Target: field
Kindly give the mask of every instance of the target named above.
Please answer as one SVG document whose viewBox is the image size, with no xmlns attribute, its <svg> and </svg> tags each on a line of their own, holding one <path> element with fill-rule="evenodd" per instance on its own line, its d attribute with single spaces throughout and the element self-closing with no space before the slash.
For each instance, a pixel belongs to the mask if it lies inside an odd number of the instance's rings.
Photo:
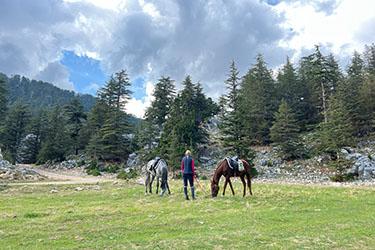
<svg viewBox="0 0 375 250">
<path fill-rule="evenodd" d="M 235 182 L 236 197 L 231 196 L 212 198 L 205 196 L 197 187 L 197 201 L 184 201 L 181 181 L 170 181 L 172 195 L 163 197 L 155 195 L 145 196 L 143 186 L 132 182 L 125 182 L 114 185 L 110 183 L 99 184 L 100 189 L 91 184 L 82 185 L 0 186 L 0 249 L 160 249 L 293 249 L 297 248 L 320 249 L 375 249 L 375 189 L 362 187 L 349 188 L 310 186 L 259 184 L 253 184 L 253 197 L 240 198 L 241 184 Z M 200 183 L 208 190 L 209 182 Z M 84 189 L 76 192 L 77 186 Z M 54 189 L 58 193 L 50 193 Z"/>
</svg>

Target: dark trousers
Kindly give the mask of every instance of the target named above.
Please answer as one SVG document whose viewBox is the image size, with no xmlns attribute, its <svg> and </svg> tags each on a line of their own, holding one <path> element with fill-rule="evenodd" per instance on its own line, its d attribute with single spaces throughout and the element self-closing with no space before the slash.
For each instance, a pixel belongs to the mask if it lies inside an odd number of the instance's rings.
<svg viewBox="0 0 375 250">
<path fill-rule="evenodd" d="M 187 183 L 189 180 L 190 187 L 193 187 L 194 185 L 194 181 L 193 183 L 194 177 L 193 179 L 193 174 L 183 174 L 184 187 L 187 187 Z"/>
</svg>

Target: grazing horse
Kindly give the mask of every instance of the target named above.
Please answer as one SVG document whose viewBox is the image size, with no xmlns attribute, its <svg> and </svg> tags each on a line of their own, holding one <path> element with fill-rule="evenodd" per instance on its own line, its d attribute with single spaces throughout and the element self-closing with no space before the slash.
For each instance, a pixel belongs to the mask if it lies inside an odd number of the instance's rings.
<svg viewBox="0 0 375 250">
<path fill-rule="evenodd" d="M 216 197 L 219 191 L 219 183 L 221 176 L 225 176 L 225 183 L 223 189 L 223 197 L 225 194 L 225 192 L 228 182 L 230 186 L 232 191 L 233 196 L 235 195 L 230 178 L 230 177 L 239 176 L 243 184 L 243 197 L 245 197 L 246 193 L 246 188 L 245 175 L 247 178 L 247 184 L 249 188 L 250 194 L 251 196 L 252 194 L 251 188 L 251 184 L 250 165 L 245 160 L 241 159 L 239 160 L 243 162 L 244 170 L 240 171 L 237 171 L 229 166 L 227 161 L 225 158 L 219 165 L 216 170 L 213 177 L 211 184 L 212 197 Z"/>
<path fill-rule="evenodd" d="M 149 161 L 145 167 L 146 178 L 145 181 L 145 195 L 147 195 L 147 188 L 149 184 L 149 191 L 151 195 L 152 193 L 152 182 L 153 182 L 155 177 L 156 177 L 157 183 L 157 187 L 156 194 L 158 194 L 159 186 L 159 179 L 161 176 L 161 194 L 162 196 L 165 192 L 167 188 L 170 195 L 170 191 L 167 179 L 168 177 L 168 167 L 166 162 L 162 159 L 158 159 L 156 164 L 157 165 L 153 166 L 155 164 L 156 160 L 154 159 Z"/>
</svg>

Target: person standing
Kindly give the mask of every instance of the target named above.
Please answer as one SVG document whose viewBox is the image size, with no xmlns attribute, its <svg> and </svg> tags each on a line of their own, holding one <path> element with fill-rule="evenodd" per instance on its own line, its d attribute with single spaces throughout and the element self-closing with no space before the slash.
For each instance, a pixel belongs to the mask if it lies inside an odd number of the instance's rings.
<svg viewBox="0 0 375 250">
<path fill-rule="evenodd" d="M 194 160 L 191 156 L 191 152 L 188 150 L 186 150 L 185 155 L 182 160 L 181 163 L 181 169 L 184 183 L 184 187 L 185 199 L 188 200 L 189 200 L 188 194 L 187 191 L 187 183 L 189 180 L 190 188 L 191 186 L 191 191 L 192 199 L 195 200 L 194 189 L 194 181 L 195 175 L 194 164 Z"/>
</svg>

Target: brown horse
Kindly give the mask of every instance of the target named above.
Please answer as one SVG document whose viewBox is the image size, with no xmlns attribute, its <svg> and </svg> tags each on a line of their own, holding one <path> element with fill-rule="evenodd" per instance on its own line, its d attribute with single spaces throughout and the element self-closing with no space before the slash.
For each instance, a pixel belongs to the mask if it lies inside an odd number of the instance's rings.
<svg viewBox="0 0 375 250">
<path fill-rule="evenodd" d="M 247 183 L 249 188 L 250 194 L 251 195 L 252 195 L 251 184 L 250 165 L 245 160 L 241 159 L 240 159 L 243 163 L 245 169 L 244 170 L 235 172 L 234 168 L 230 168 L 228 164 L 226 159 L 224 159 L 219 165 L 216 170 L 213 177 L 211 184 L 212 197 L 216 197 L 219 191 L 219 183 L 221 176 L 225 176 L 225 183 L 223 189 L 223 197 L 225 194 L 225 192 L 228 182 L 230 186 L 232 191 L 233 196 L 235 195 L 230 178 L 230 177 L 239 176 L 243 184 L 243 197 L 245 197 L 246 193 L 246 188 L 245 175 L 247 178 Z"/>
</svg>

